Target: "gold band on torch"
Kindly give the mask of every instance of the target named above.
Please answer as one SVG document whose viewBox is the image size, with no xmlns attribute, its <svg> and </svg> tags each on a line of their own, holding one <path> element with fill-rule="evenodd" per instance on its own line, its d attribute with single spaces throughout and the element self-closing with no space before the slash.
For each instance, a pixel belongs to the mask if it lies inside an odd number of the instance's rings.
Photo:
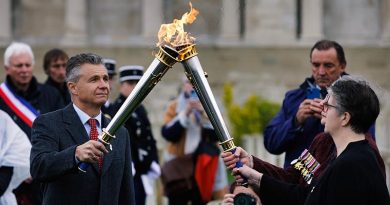
<svg viewBox="0 0 390 205">
<path fill-rule="evenodd" d="M 185 74 L 192 84 L 210 120 L 219 139 L 221 145 L 224 151 L 233 151 L 236 147 L 234 144 L 233 139 L 230 135 L 224 121 L 208 82 L 206 78 L 206 74 L 203 70 L 199 60 L 196 53 L 195 45 L 192 44 L 179 51 L 179 59 L 183 65 L 185 70 Z"/>
<path fill-rule="evenodd" d="M 132 112 L 136 109 L 143 100 L 160 80 L 168 70 L 170 68 L 177 62 L 177 58 L 178 54 L 175 50 L 167 46 L 160 46 L 155 58 L 151 64 L 148 68 L 118 111 L 110 122 L 106 128 L 103 128 L 102 134 L 98 137 L 99 141 L 103 143 L 106 147 L 110 148 L 110 142 L 112 138 L 115 138 L 115 134 L 118 129 L 124 124 L 129 117 Z M 78 165 L 79 171 L 85 172 L 89 165 L 88 163 L 83 162 Z"/>
</svg>

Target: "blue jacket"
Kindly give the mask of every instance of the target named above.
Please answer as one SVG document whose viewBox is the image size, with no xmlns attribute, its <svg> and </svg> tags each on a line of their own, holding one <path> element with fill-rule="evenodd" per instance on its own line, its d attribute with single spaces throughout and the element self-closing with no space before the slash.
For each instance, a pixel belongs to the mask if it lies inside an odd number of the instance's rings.
<svg viewBox="0 0 390 205">
<path fill-rule="evenodd" d="M 300 126 L 295 126 L 294 120 L 300 104 L 302 102 L 306 99 L 308 94 L 307 90 L 314 86 L 314 80 L 312 77 L 306 79 L 300 86 L 298 89 L 291 90 L 286 93 L 281 110 L 278 113 L 270 122 L 265 129 L 264 134 L 264 146 L 271 154 L 281 154 L 286 151 L 284 167 L 285 168 L 289 166 L 292 160 L 297 159 L 304 149 L 308 148 L 316 135 L 324 131 L 324 126 L 321 124 L 320 119 L 314 117 L 310 117 Z M 375 124 L 370 128 L 369 132 L 374 136 L 375 132 Z"/>
</svg>

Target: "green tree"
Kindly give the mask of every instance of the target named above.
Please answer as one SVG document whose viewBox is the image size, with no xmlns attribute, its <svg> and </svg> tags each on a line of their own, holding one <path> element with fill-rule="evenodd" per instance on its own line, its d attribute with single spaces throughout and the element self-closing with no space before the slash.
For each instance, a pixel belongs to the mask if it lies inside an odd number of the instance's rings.
<svg viewBox="0 0 390 205">
<path fill-rule="evenodd" d="M 242 106 L 239 105 L 234 102 L 233 88 L 231 84 L 227 83 L 224 86 L 223 102 L 226 109 L 232 132 L 235 144 L 237 145 L 241 145 L 243 135 L 248 134 L 250 135 L 262 133 L 265 127 L 268 123 L 276 114 L 280 108 L 280 104 L 274 103 L 270 101 L 259 96 L 253 94 L 248 97 L 245 101 Z"/>
</svg>

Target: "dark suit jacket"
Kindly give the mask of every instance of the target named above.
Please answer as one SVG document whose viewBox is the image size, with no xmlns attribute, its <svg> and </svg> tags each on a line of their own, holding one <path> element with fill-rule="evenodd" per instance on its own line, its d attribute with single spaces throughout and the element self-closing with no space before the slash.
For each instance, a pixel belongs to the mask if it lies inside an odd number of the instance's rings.
<svg viewBox="0 0 390 205">
<path fill-rule="evenodd" d="M 42 182 L 43 204 L 67 204 L 78 205 L 105 204 L 109 205 L 116 204 L 135 204 L 134 199 L 134 188 L 133 184 L 131 151 L 129 137 L 127 131 L 122 126 L 116 133 L 116 138 L 111 140 L 112 147 L 112 151 L 104 156 L 104 160 L 101 175 L 99 175 L 97 164 L 94 164 L 88 168 L 86 173 L 79 172 L 75 160 L 75 150 L 77 146 L 86 142 L 89 140 L 87 133 L 71 103 L 63 109 L 59 110 L 39 116 L 33 123 L 31 140 L 32 144 L 31 157 L 31 174 L 34 179 Z M 104 128 L 108 125 L 108 120 L 103 117 L 102 124 Z"/>
</svg>

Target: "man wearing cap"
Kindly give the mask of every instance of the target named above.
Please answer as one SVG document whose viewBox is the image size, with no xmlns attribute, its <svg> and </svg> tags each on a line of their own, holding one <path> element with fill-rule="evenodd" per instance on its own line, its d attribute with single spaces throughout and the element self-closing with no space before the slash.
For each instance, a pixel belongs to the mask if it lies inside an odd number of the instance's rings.
<svg viewBox="0 0 390 205">
<path fill-rule="evenodd" d="M 110 90 L 112 90 L 114 78 L 116 74 L 115 69 L 116 65 L 116 61 L 112 59 L 106 58 L 105 59 L 104 57 L 103 62 L 107 70 L 107 71 L 109 78 L 109 82 L 108 80 Z M 111 103 L 109 99 L 108 99 L 105 104 L 101 107 L 101 110 L 104 115 L 109 118 L 111 118 L 113 117 L 115 112 L 113 107 L 113 103 Z"/>
<path fill-rule="evenodd" d="M 160 176 L 160 168 L 158 161 L 156 143 L 151 130 L 151 125 L 147 115 L 147 112 L 143 105 L 139 105 L 134 112 L 130 115 L 129 119 L 125 122 L 125 126 L 128 130 L 130 137 L 131 147 L 135 171 L 134 182 L 136 205 L 145 205 L 146 195 L 149 195 L 153 193 L 154 184 L 154 180 Z M 130 65 L 126 66 L 122 66 L 119 70 L 120 94 L 113 105 L 115 113 L 117 112 L 143 75 L 143 67 L 138 65 Z"/>
</svg>

